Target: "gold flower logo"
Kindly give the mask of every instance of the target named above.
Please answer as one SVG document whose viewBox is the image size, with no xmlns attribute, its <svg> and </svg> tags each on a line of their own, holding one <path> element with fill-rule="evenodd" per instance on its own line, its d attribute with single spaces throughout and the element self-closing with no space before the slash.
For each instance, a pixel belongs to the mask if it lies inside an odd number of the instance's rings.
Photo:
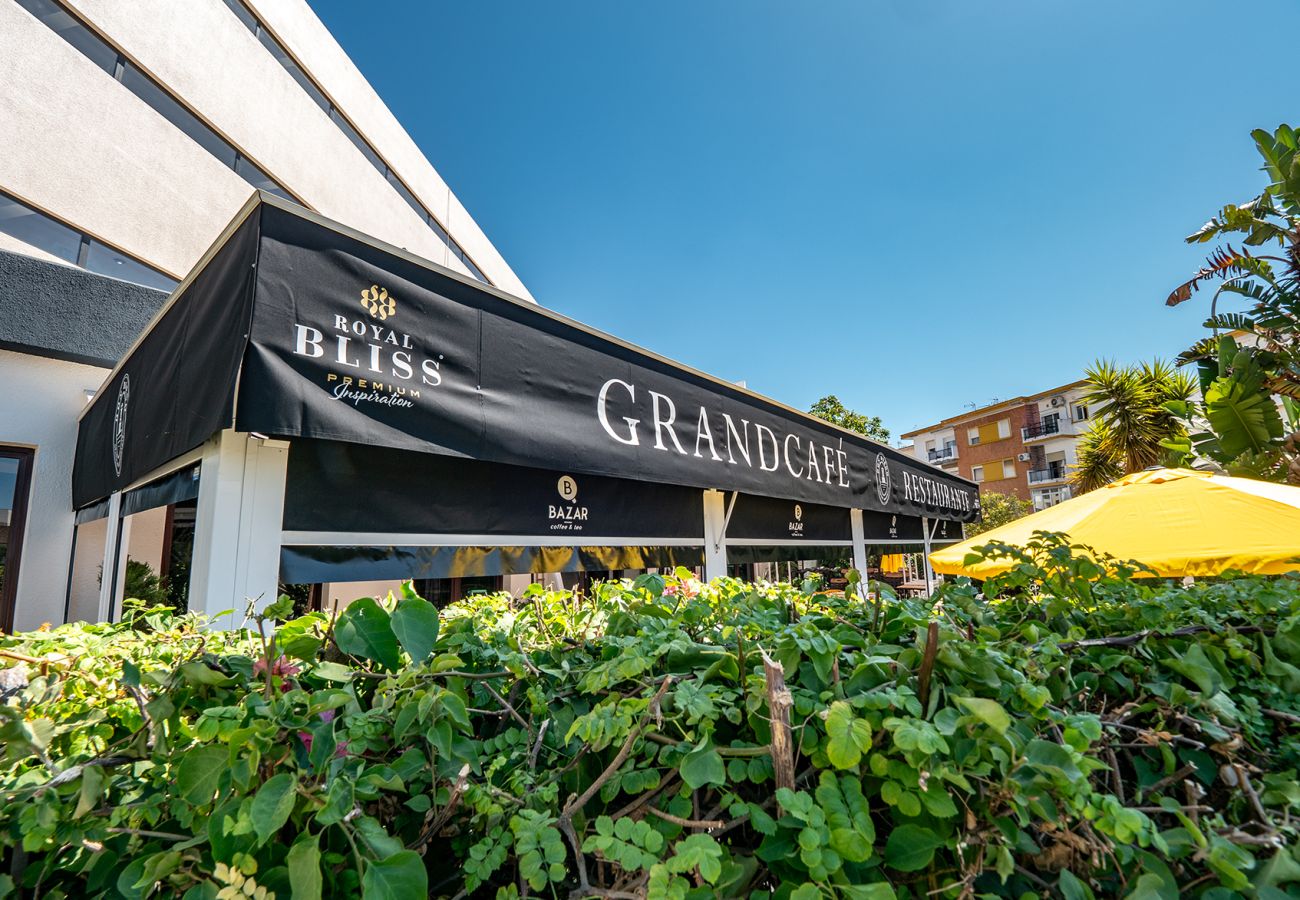
<svg viewBox="0 0 1300 900">
<path fill-rule="evenodd" d="M 396 308 L 395 299 L 390 296 L 386 288 L 381 288 L 376 284 L 361 291 L 361 304 L 372 317 L 376 317 L 382 321 L 395 314 Z"/>
</svg>

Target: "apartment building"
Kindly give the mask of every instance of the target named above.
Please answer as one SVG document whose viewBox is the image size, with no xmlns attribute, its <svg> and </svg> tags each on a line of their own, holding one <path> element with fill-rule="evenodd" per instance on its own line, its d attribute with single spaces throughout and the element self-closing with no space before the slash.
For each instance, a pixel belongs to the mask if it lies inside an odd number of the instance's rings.
<svg viewBox="0 0 1300 900">
<path fill-rule="evenodd" d="M 902 440 L 911 440 L 913 457 L 978 482 L 983 490 L 1009 494 L 1032 502 L 1036 510 L 1046 508 L 1071 497 L 1069 475 L 1077 460 L 1075 445 L 1089 424 L 1089 410 L 1083 398 L 1085 381 L 1081 380 L 1047 390 L 989 404 L 902 435 Z"/>
<path fill-rule="evenodd" d="M 87 559 L 83 571 L 68 571 L 74 531 L 70 482 L 76 415 L 180 280 L 258 188 L 527 301 L 531 294 L 304 0 L 132 0 L 0 0 L 0 263 L 0 377 L 9 389 L 0 396 L 0 628 L 29 628 L 59 617 L 70 577 L 94 587 L 102 561 Z M 188 523 L 148 511 L 135 525 L 133 544 L 154 533 L 173 534 Z"/>
</svg>

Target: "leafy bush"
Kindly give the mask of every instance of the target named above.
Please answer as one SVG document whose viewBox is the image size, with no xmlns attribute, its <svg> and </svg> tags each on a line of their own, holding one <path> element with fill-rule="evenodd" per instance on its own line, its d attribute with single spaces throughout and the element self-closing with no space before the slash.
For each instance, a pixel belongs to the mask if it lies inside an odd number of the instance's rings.
<svg viewBox="0 0 1300 900">
<path fill-rule="evenodd" d="M 780 585 L 651 577 L 599 586 L 587 598 L 533 588 L 521 598 L 481 596 L 441 612 L 415 596 L 355 602 L 332 624 L 319 614 L 227 634 L 162 609 L 136 609 L 124 624 L 70 626 L 0 639 L 5 704 L 0 707 L 0 833 L 5 887 L 41 897 L 517 897 L 522 896 L 851 898 L 1013 896 L 1300 896 L 1296 848 L 1300 757 L 1300 580 L 1251 577 L 1183 587 L 1111 573 L 1046 537 L 1039 557 L 978 588 L 965 580 L 944 587 L 935 606 L 883 595 L 882 607 Z"/>
</svg>

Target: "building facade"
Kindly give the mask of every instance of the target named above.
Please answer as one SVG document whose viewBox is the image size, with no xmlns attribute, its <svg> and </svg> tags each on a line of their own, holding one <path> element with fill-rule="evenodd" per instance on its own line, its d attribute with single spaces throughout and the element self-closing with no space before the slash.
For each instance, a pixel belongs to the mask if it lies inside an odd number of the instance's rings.
<svg viewBox="0 0 1300 900">
<path fill-rule="evenodd" d="M 978 482 L 984 490 L 1012 495 L 1033 503 L 1035 509 L 1044 509 L 1071 497 L 1070 476 L 1077 459 L 1075 445 L 1089 425 L 1090 412 L 1083 398 L 1086 382 L 1081 380 L 1048 390 L 986 405 L 901 436 L 911 442 L 914 457 Z"/>
<path fill-rule="evenodd" d="M 182 277 L 191 269 L 256 188 L 264 190 L 527 301 L 530 293 L 304 0 L 139 0 L 0 0 L 0 212 L 0 374 L 8 388 L 0 404 L 0 628 L 28 628 L 59 619 L 78 579 L 93 594 L 100 565 L 81 557 L 69 568 L 74 529 L 69 479 L 77 413 Z M 77 285 L 78 296 L 94 299 L 95 309 L 52 309 L 86 273 L 115 279 L 124 287 Z M 176 524 L 141 521 L 137 538 Z M 60 340 L 49 329 L 62 321 L 68 329 Z"/>
</svg>

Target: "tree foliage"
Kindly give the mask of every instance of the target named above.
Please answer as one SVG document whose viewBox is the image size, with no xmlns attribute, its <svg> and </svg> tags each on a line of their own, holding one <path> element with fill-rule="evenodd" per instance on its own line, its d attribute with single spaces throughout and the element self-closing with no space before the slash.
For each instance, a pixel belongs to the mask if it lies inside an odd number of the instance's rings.
<svg viewBox="0 0 1300 900">
<path fill-rule="evenodd" d="M 1272 132 L 1257 128 L 1252 134 L 1269 182 L 1262 193 L 1241 205 L 1229 204 L 1187 239 L 1187 243 L 1205 243 L 1240 234 L 1241 248 L 1226 242 L 1212 252 L 1204 267 L 1171 293 L 1165 302 L 1172 307 L 1188 300 L 1205 283 L 1218 282 L 1205 325 L 1213 333 L 1182 354 L 1179 361 L 1198 365 L 1203 402 L 1174 404 L 1171 408 L 1191 425 L 1193 433 L 1170 441 L 1169 447 L 1186 459 L 1205 458 L 1232 472 L 1300 484 L 1300 155 L 1295 131 L 1285 123 Z M 1218 300 L 1225 294 L 1248 304 L 1244 312 L 1218 312 Z M 1275 247 L 1279 252 L 1265 255 L 1249 248 Z"/>
<path fill-rule="evenodd" d="M 1123 367 L 1111 361 L 1099 360 L 1085 371 L 1087 382 L 1083 398 L 1093 412 L 1092 421 L 1077 445 L 1078 460 L 1071 476 L 1072 486 L 1078 494 L 1093 490 L 1121 477 L 1167 461 L 1171 455 L 1168 443 L 1186 437 L 1185 423 L 1170 408 L 1171 403 L 1187 404 L 1195 390 L 1195 381 L 1191 376 L 1160 360 Z"/>
<path fill-rule="evenodd" d="M 1028 515 L 1034 511 L 1032 503 L 1010 494 L 991 491 L 984 491 L 980 493 L 981 521 L 965 524 L 965 534 L 967 538 L 979 535 Z"/>
<path fill-rule="evenodd" d="M 0 892 L 43 897 L 187 898 L 668 897 L 886 898 L 911 897 L 1293 896 L 1300 887 L 1300 796 L 1295 775 L 1300 762 L 1300 580 L 1231 578 L 1182 589 L 1043 536 L 1023 551 L 994 545 L 985 552 L 1015 556 L 1013 570 L 978 587 L 963 578 L 944 586 L 935 604 L 898 598 L 874 584 L 879 610 L 853 596 L 726 580 L 703 586 L 683 572 L 597 586 L 588 598 L 531 588 L 523 597 L 479 596 L 438 613 L 413 594 L 349 606 L 333 625 L 320 613 L 227 634 L 161 608 L 133 609 L 124 624 L 74 625 L 0 638 L 4 699 L 0 709 Z"/>
<path fill-rule="evenodd" d="M 810 414 L 849 430 L 857 432 L 882 443 L 888 443 L 891 434 L 878 416 L 867 416 L 848 408 L 834 395 L 828 395 L 815 402 L 809 410 Z"/>
</svg>

